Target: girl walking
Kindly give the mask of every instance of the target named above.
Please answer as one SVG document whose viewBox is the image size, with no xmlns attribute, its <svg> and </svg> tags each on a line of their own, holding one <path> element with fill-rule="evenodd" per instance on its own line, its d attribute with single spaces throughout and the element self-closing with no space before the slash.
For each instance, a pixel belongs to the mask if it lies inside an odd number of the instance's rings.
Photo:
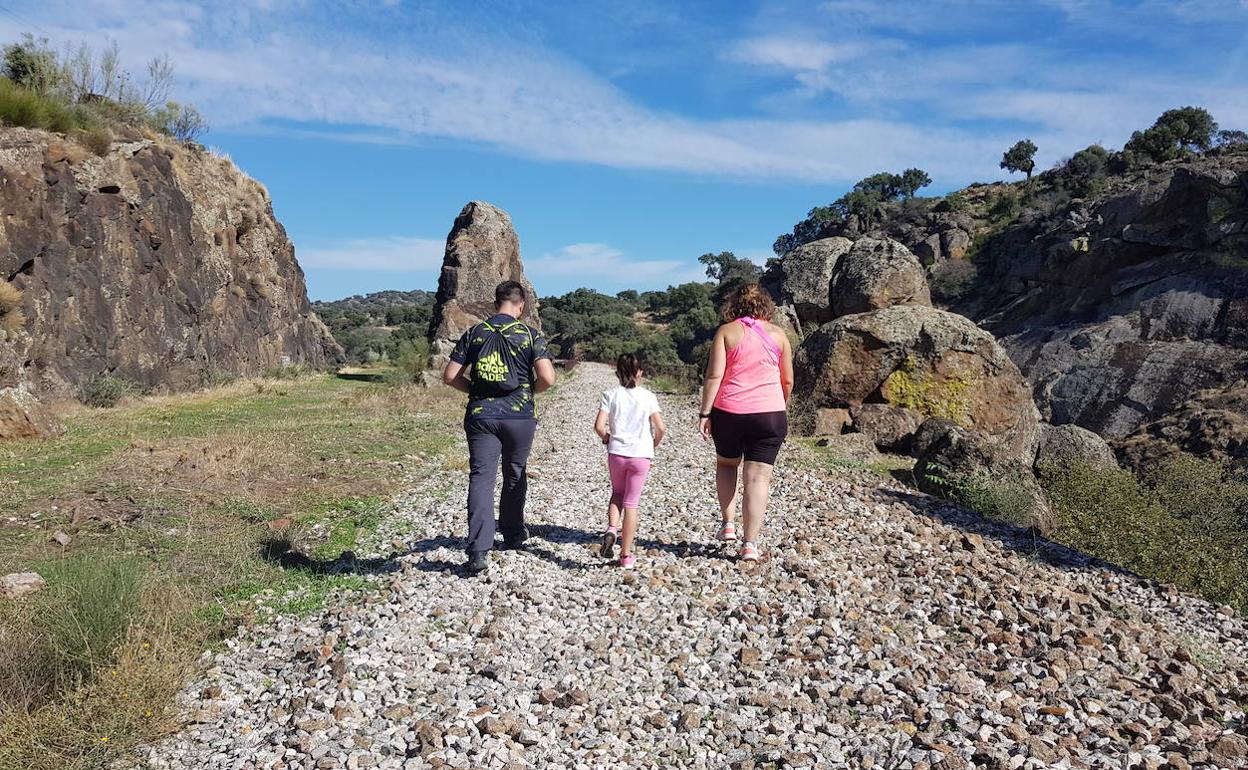
<svg viewBox="0 0 1248 770">
<path fill-rule="evenodd" d="M 607 513 L 608 525 L 600 551 L 603 558 L 612 558 L 616 541 L 621 540 L 619 567 L 633 568 L 635 560 L 633 549 L 638 523 L 640 497 L 649 471 L 655 448 L 661 441 L 666 432 L 657 399 L 651 391 L 640 385 L 643 373 L 637 357 L 632 354 L 623 354 L 617 358 L 616 373 L 620 385 L 604 392 L 594 426 L 595 431 L 607 448 L 612 491 Z"/>
<path fill-rule="evenodd" d="M 739 555 L 743 561 L 756 561 L 759 557 L 758 540 L 770 494 L 773 466 L 787 434 L 787 405 L 793 385 L 792 347 L 783 329 L 770 322 L 776 309 L 770 294 L 755 282 L 741 286 L 727 301 L 722 313 L 726 321 L 715 333 L 705 375 L 700 416 L 700 431 L 704 439 L 712 438 L 716 452 L 716 486 L 721 515 L 719 541 L 737 541 L 734 513 L 739 469 L 744 465 L 742 514 L 745 532 Z"/>
</svg>

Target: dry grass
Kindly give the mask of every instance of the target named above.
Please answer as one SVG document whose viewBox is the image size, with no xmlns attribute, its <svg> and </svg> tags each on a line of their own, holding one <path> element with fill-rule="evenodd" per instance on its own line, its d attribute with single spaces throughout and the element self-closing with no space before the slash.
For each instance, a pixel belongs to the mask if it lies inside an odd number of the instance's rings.
<svg viewBox="0 0 1248 770">
<path fill-rule="evenodd" d="M 0 280 L 0 327 L 10 331 L 16 331 L 24 325 L 25 321 L 21 308 L 22 292 L 14 285 L 6 281 Z"/>
<path fill-rule="evenodd" d="M 61 417 L 70 430 L 60 439 L 0 444 L 0 522 L 14 516 L 20 524 L 0 525 L 0 572 L 33 570 L 45 575 L 49 588 L 29 598 L 0 603 L 0 768 L 96 768 L 178 727 L 173 699 L 205 646 L 254 614 L 258 600 L 281 612 L 301 612 L 317 607 L 331 591 L 367 587 L 365 577 L 286 568 L 262 557 L 264 542 L 278 530 L 289 533 L 321 532 L 319 540 L 293 543 L 312 559 L 333 559 L 376 527 L 384 513 L 383 499 L 400 485 L 405 471 L 423 464 L 450 462 L 462 403 L 453 392 L 398 388 L 320 375 L 293 380 L 252 380 L 191 394 L 132 399 L 109 411 L 70 406 Z M 73 535 L 68 549 L 48 540 L 54 529 Z"/>
</svg>

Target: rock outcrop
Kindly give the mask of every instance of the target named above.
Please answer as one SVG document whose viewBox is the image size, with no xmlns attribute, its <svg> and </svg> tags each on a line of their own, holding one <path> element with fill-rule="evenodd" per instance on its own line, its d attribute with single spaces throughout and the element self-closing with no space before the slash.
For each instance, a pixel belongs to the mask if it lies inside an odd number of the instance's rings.
<svg viewBox="0 0 1248 770">
<path fill-rule="evenodd" d="M 1105 440 L 1093 432 L 1072 424 L 1056 426 L 1044 423 L 1041 433 L 1041 440 L 1035 463 L 1037 468 L 1047 465 L 1062 469 L 1079 464 L 1084 464 L 1103 469 L 1110 469 L 1118 467 L 1113 451 Z"/>
<path fill-rule="evenodd" d="M 856 431 L 869 437 L 875 446 L 883 450 L 900 453 L 908 453 L 910 441 L 924 420 L 924 416 L 915 410 L 889 404 L 873 403 L 864 403 L 849 410 Z"/>
<path fill-rule="evenodd" d="M 22 573 L 11 573 L 0 577 L 0 599 L 17 599 L 35 593 L 43 589 L 46 584 L 44 580 L 37 572 L 24 572 Z"/>
<path fill-rule="evenodd" d="M 1202 391 L 1173 413 L 1143 425 L 1138 431 L 1114 443 L 1118 457 L 1128 466 L 1139 467 L 1185 452 L 1207 460 L 1248 465 L 1248 382 L 1242 382 L 1228 388 Z"/>
<path fill-rule="evenodd" d="M 1039 442 L 1039 415 L 1031 398 L 1029 384 L 993 337 L 963 316 L 927 307 L 897 306 L 838 318 L 807 337 L 797 351 L 795 392 L 804 413 L 813 415 L 820 408 L 860 409 L 866 403 L 889 404 L 928 417 L 944 417 L 1008 446 L 1012 455 L 1030 464 Z"/>
<path fill-rule="evenodd" d="M 64 429 L 56 420 L 45 405 L 29 392 L 21 388 L 0 388 L 0 439 L 31 438 L 45 438 L 60 435 Z"/>
<path fill-rule="evenodd" d="M 931 301 L 925 274 L 921 264 L 907 248 L 896 241 L 864 238 L 855 242 L 850 250 L 838 262 L 832 275 L 830 290 L 831 313 L 835 317 L 866 312 L 896 305 L 930 305 Z"/>
<path fill-rule="evenodd" d="M 841 237 L 832 237 L 811 242 L 798 247 L 774 262 L 760 281 L 782 309 L 791 309 L 791 315 L 796 317 L 801 331 L 812 330 L 834 318 L 830 300 L 830 288 L 834 273 L 840 260 L 854 245 L 851 240 Z"/>
<path fill-rule="evenodd" d="M 537 294 L 523 272 L 518 237 L 507 213 L 485 202 L 471 201 L 461 210 L 448 236 L 429 334 L 431 346 L 431 365 L 436 368 L 444 365 L 457 340 L 466 330 L 494 313 L 494 290 L 501 281 L 514 280 L 523 284 L 529 297 L 523 320 L 540 329 Z"/>
<path fill-rule="evenodd" d="M 254 374 L 283 364 L 323 368 L 340 360 L 341 350 L 308 305 L 304 278 L 284 229 L 274 218 L 267 191 L 225 159 L 167 141 L 142 138 L 116 142 L 103 157 L 55 134 L 24 129 L 0 129 L 0 277 L 21 292 L 22 325 L 17 329 L 0 331 L 0 387 L 23 386 L 42 396 L 77 396 L 81 387 L 105 372 L 149 388 L 182 389 L 198 386 L 217 373 Z"/>
<path fill-rule="evenodd" d="M 975 185 L 932 205 L 892 206 L 879 227 L 861 235 L 893 238 L 906 245 L 927 264 L 934 300 L 991 330 L 1031 382 L 1035 399 L 1045 418 L 1056 424 L 1074 423 L 1111 440 L 1130 436 L 1147 424 L 1166 419 L 1202 390 L 1235 388 L 1248 380 L 1248 153 L 1225 153 L 1167 162 L 1097 178 L 1094 185 L 1058 169 L 1040 175 L 1028 185 Z"/>
</svg>

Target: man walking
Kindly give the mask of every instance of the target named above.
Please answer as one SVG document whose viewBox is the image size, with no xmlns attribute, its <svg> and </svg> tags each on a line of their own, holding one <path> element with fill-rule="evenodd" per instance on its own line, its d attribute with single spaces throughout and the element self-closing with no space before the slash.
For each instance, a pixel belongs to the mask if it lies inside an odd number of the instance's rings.
<svg viewBox="0 0 1248 770">
<path fill-rule="evenodd" d="M 464 424 L 469 449 L 470 469 L 468 500 L 467 570 L 472 574 L 484 573 L 488 566 L 487 555 L 493 546 L 496 527 L 493 502 L 493 493 L 501 457 L 503 480 L 497 526 L 503 536 L 505 549 L 521 549 L 527 537 L 524 515 L 527 481 L 526 468 L 537 424 L 534 395 L 553 386 L 556 376 L 543 336 L 519 320 L 528 299 L 524 287 L 516 281 L 505 281 L 495 288 L 495 315 L 466 331 L 458 341 L 443 372 L 443 382 L 469 395 Z"/>
</svg>

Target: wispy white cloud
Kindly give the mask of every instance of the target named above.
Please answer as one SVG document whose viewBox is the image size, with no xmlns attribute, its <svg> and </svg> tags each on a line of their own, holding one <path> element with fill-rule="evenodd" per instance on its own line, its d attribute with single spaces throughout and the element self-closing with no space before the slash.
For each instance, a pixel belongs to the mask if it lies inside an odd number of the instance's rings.
<svg viewBox="0 0 1248 770">
<path fill-rule="evenodd" d="M 752 64 L 771 65 L 795 71 L 820 70 L 830 64 L 859 58 L 871 52 L 875 46 L 867 40 L 842 43 L 795 37 L 774 35 L 747 39 L 739 42 L 730 54 L 729 59 Z"/>
<path fill-rule="evenodd" d="M 848 181 L 878 169 L 881 160 L 861 151 L 878 144 L 874 137 L 856 135 L 864 125 L 857 121 L 825 121 L 816 128 L 778 119 L 704 120 L 645 107 L 613 84 L 553 52 L 492 37 L 477 31 L 437 28 L 440 37 L 412 39 L 383 51 L 347 30 L 324 36 L 262 16 L 272 9 L 234 6 L 208 13 L 194 2 L 167 0 L 159 13 L 137 13 L 131 0 L 117 0 L 71 11 L 69 0 L 51 0 L 38 10 L 42 28 L 55 39 L 100 41 L 106 36 L 119 42 L 124 53 L 151 52 L 151 40 L 159 40 L 178 66 L 184 96 L 201 107 L 218 130 L 248 130 L 282 121 L 344 127 L 343 136 L 382 141 L 384 136 L 452 138 L 538 159 L 592 163 L 621 168 L 664 170 L 747 178 L 786 178 L 814 182 Z M 961 173 L 982 163 L 961 140 L 944 143 L 932 173 Z M 850 51 L 828 48 L 801 53 L 810 63 L 848 56 Z M 13 37 L 21 30 L 11 19 L 0 19 L 0 36 Z M 754 53 L 783 58 L 778 47 L 768 43 Z M 892 125 L 885 133 L 906 133 L 905 125 Z"/>
<path fill-rule="evenodd" d="M 442 262 L 445 240 L 404 236 L 349 239 L 298 248 L 298 259 L 304 267 L 367 271 L 418 273 L 436 276 Z"/>
<path fill-rule="evenodd" d="M 1199 101 L 1227 123 L 1245 113 L 1242 89 L 1192 86 L 1199 78 L 1137 57 L 1114 59 L 1094 50 L 1074 58 L 1051 40 L 1014 37 L 1011 43 L 978 42 L 961 31 L 1009 28 L 1030 5 L 994 0 L 876 3 L 863 0 L 828 0 L 813 11 L 807 4 L 789 18 L 777 14 L 749 28 L 710 59 L 747 79 L 752 71 L 789 79 L 773 93 L 741 97 L 739 110 L 717 110 L 714 117 L 648 105 L 618 83 L 557 51 L 539 30 L 524 29 L 511 37 L 506 26 L 467 23 L 436 3 L 398 4 L 382 0 L 317 5 L 298 0 L 262 0 L 208 5 L 205 0 L 163 0 L 155 7 L 139 0 L 43 0 L 18 7 L 24 17 L 0 16 L 0 36 L 11 39 L 35 22 L 37 31 L 59 41 L 118 41 L 124 54 L 139 57 L 166 50 L 179 69 L 182 95 L 200 105 L 218 131 L 307 131 L 336 140 L 384 143 L 450 139 L 529 158 L 718 176 L 839 184 L 887 168 L 918 164 L 946 183 L 994 177 L 1001 148 L 1024 134 L 1046 139 L 1043 153 L 1063 154 L 1095 140 L 1114 144 L 1167 107 Z M 1243 0 L 1149 1 L 1145 4 L 1178 26 L 1213 13 L 1220 19 L 1245 18 Z M 1078 0 L 1049 0 L 1052 14 L 1080 21 L 1115 16 Z M 647 24 L 664 23 L 662 14 L 646 16 Z"/>
<path fill-rule="evenodd" d="M 578 280 L 603 290 L 661 286 L 705 279 L 704 268 L 698 263 L 687 260 L 649 260 L 632 258 L 623 251 L 603 243 L 573 243 L 534 258 L 525 259 L 525 271 L 539 288 L 544 285 L 570 286 Z"/>
</svg>

